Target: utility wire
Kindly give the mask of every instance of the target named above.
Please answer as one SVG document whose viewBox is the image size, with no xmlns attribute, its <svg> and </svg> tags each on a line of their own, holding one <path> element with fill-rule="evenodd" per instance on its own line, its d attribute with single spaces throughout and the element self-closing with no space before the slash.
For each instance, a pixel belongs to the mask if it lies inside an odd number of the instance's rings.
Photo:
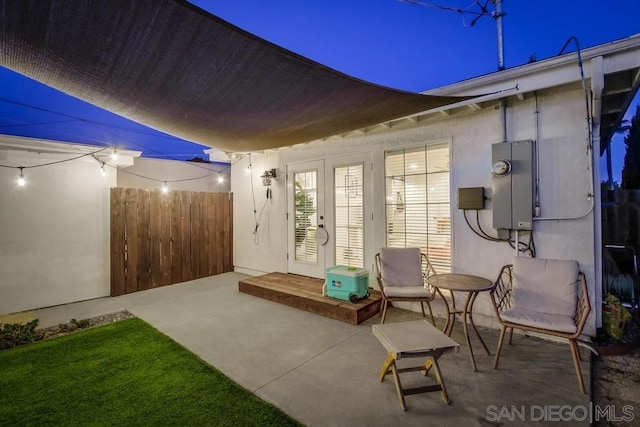
<svg viewBox="0 0 640 427">
<path fill-rule="evenodd" d="M 224 168 L 217 170 L 212 170 L 211 173 L 196 177 L 172 180 L 160 179 L 146 176 L 114 166 L 107 164 L 105 165 L 118 170 L 116 171 L 135 176 L 152 181 L 162 183 L 173 183 L 191 181 L 202 179 L 214 175 L 228 174 L 226 171 L 228 170 L 237 163 L 249 154 L 245 154 L 238 159 Z M 193 162 L 185 162 L 193 166 L 197 166 L 191 163 Z M 96 159 L 99 163 L 105 163 L 100 160 Z M 196 167 L 202 167 L 201 165 Z"/>
<path fill-rule="evenodd" d="M 99 126 L 115 128 L 120 130 L 124 130 L 130 132 L 139 133 L 160 138 L 169 139 L 181 139 L 163 133 L 157 134 L 146 131 L 117 125 L 80 117 L 69 114 L 56 111 L 30 104 L 2 97 L 0 97 L 0 101 L 36 110 L 66 117 L 72 120 L 68 121 L 79 121 L 90 124 Z M 56 123 L 55 121 L 50 123 Z"/>
<path fill-rule="evenodd" d="M 473 227 L 467 215 L 467 209 L 463 209 L 463 215 L 468 227 L 478 236 L 486 240 L 493 242 L 505 242 L 509 244 L 512 249 L 516 249 L 516 243 L 519 252 L 529 252 L 535 258 L 535 245 L 532 231 L 529 232 L 529 244 L 519 241 L 516 242 L 512 237 L 510 232 L 509 238 L 505 239 L 492 236 L 485 232 L 480 223 L 478 210 L 476 210 L 476 217 L 477 229 Z"/>
<path fill-rule="evenodd" d="M 73 122 L 77 119 L 69 119 L 67 120 L 63 120 L 43 122 L 37 122 L 33 123 L 21 122 L 14 124 L 10 124 L 0 125 L 0 128 L 22 127 L 29 126 L 39 126 L 53 124 L 59 124 Z M 0 118 L 7 120 L 11 120 L 15 121 L 17 120 L 4 116 L 0 116 Z"/>
<path fill-rule="evenodd" d="M 113 132 L 105 128 L 113 128 L 130 132 L 137 133 L 158 138 L 181 141 L 194 144 L 195 143 L 165 134 L 159 131 L 159 134 L 111 124 L 84 118 L 56 111 L 30 104 L 2 97 L 0 97 L 0 101 L 24 107 L 69 118 L 67 122 L 78 121 L 95 127 L 108 134 L 122 140 L 122 135 Z M 0 127 L 25 126 L 37 126 L 45 124 L 50 124 L 63 123 L 64 121 L 59 122 L 31 123 L 24 123 L 13 125 L 5 125 Z M 75 135 L 71 133 L 63 131 L 58 131 L 65 134 L 88 139 L 98 143 L 113 145 L 111 142 L 106 142 L 80 135 Z M 140 147 L 145 150 L 163 155 L 165 154 L 161 152 L 137 142 L 131 142 L 132 145 Z M 4 119 L 15 120 L 6 117 Z M 187 154 L 195 156 L 197 154 Z"/>
<path fill-rule="evenodd" d="M 79 159 L 85 157 L 90 156 L 94 157 L 96 154 L 101 152 L 110 148 L 111 147 L 106 147 L 101 149 L 91 152 L 80 155 L 72 158 L 40 164 L 29 166 L 19 166 L 19 167 L 0 164 L 0 167 L 7 168 L 18 169 L 22 170 L 25 169 L 29 169 L 58 164 L 68 162 Z"/>
<path fill-rule="evenodd" d="M 485 0 L 484 4 L 482 4 L 477 0 L 472 3 L 464 9 L 450 6 L 445 6 L 423 1 L 413 0 L 397 0 L 406 3 L 441 10 L 455 12 L 462 15 L 463 22 L 463 26 L 468 27 L 473 27 L 479 19 L 485 16 L 493 16 L 494 14 L 487 9 L 487 5 L 492 0 Z M 468 15 L 472 15 L 476 17 L 468 25 L 466 21 Z M 470 10 L 475 6 L 478 6 L 479 11 Z"/>
</svg>

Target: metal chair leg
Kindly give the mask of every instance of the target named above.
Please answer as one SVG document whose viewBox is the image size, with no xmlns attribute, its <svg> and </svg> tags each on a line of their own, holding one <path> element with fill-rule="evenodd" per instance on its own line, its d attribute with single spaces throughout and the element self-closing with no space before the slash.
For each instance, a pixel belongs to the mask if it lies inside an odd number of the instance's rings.
<svg viewBox="0 0 640 427">
<path fill-rule="evenodd" d="M 581 393 L 585 394 L 586 393 L 583 379 L 579 359 L 579 350 L 576 341 L 573 339 L 569 340 L 569 344 L 571 351 L 578 382 Z"/>
<path fill-rule="evenodd" d="M 506 331 L 507 328 L 504 326 L 502 326 L 501 332 L 500 334 L 498 343 L 494 360 L 494 369 L 498 369 L 497 368 L 502 347 L 504 338 Z"/>
<path fill-rule="evenodd" d="M 434 315 L 433 314 L 432 308 L 429 302 L 427 300 L 427 304 L 429 311 L 432 323 L 434 327 L 436 326 L 435 319 Z"/>
<path fill-rule="evenodd" d="M 388 302 L 385 298 L 383 301 L 383 303 L 382 318 L 381 323 L 384 324 L 386 315 L 387 308 Z"/>
</svg>

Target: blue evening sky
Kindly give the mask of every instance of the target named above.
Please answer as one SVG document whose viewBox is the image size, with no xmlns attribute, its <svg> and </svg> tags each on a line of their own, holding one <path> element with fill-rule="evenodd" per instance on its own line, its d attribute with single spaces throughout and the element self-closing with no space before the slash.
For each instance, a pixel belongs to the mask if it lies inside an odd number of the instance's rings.
<svg viewBox="0 0 640 427">
<path fill-rule="evenodd" d="M 497 71 L 497 47 L 496 24 L 492 17 L 484 16 L 472 27 L 467 26 L 475 17 L 429 7 L 429 4 L 463 9 L 473 5 L 472 1 L 444 0 L 420 5 L 396 0 L 214 0 L 191 0 L 194 4 L 245 30 L 304 56 L 357 78 L 393 88 L 417 92 Z M 202 146 L 188 143 L 123 119 L 0 67 L 0 133 L 102 145 L 115 144 L 142 151 L 144 156 L 184 159 L 202 155 Z M 507 68 L 525 64 L 533 57 L 539 60 L 555 56 L 570 36 L 577 36 L 582 49 L 640 33 L 640 0 L 503 0 L 505 63 Z M 487 8 L 492 11 L 495 7 L 489 1 Z M 576 51 L 573 43 L 566 51 Z M 480 10 L 475 5 L 470 11 Z"/>
</svg>

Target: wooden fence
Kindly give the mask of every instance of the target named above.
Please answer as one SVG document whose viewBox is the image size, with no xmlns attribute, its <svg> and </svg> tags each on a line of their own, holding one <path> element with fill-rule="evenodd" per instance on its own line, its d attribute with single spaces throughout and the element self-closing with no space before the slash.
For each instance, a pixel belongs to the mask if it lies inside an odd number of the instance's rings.
<svg viewBox="0 0 640 427">
<path fill-rule="evenodd" d="M 640 190 L 629 190 L 617 189 L 603 196 L 602 211 L 602 235 L 604 244 L 610 244 L 625 245 L 636 249 L 640 248 Z"/>
<path fill-rule="evenodd" d="M 640 251 L 640 190 L 625 190 L 618 188 L 603 195 L 602 204 L 602 238 L 604 247 L 603 252 L 603 298 L 610 292 L 614 294 L 624 302 L 637 303 L 640 299 L 638 295 L 640 291 L 640 279 L 637 274 L 636 269 L 637 258 Z"/>
<path fill-rule="evenodd" d="M 111 297 L 232 271 L 233 236 L 232 194 L 179 191 L 164 193 L 158 190 L 111 188 Z"/>
</svg>

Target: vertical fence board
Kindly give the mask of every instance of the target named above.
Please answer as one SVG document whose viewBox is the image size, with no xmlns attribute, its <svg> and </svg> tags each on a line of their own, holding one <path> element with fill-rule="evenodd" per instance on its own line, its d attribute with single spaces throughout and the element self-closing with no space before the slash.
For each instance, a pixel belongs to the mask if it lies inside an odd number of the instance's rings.
<svg viewBox="0 0 640 427">
<path fill-rule="evenodd" d="M 171 235 L 171 277 L 172 283 L 178 283 L 182 281 L 182 270 L 181 265 L 182 261 L 181 252 L 181 201 L 180 192 L 174 191 L 170 193 Z"/>
<path fill-rule="evenodd" d="M 151 238 L 150 233 L 150 190 L 139 189 L 138 192 L 138 238 L 139 256 L 138 279 L 138 290 L 144 290 L 152 288 L 150 267 L 151 263 L 150 242 Z"/>
<path fill-rule="evenodd" d="M 161 202 L 160 193 L 156 190 L 152 190 L 150 193 L 150 221 L 149 225 L 150 241 L 150 246 L 149 250 L 150 254 L 150 265 L 149 265 L 151 276 L 151 287 L 156 287 L 161 286 L 162 282 L 161 259 Z"/>
<path fill-rule="evenodd" d="M 200 210 L 200 193 L 194 191 L 191 196 L 191 228 L 190 232 L 191 240 L 191 245 L 190 249 L 191 255 L 191 269 L 192 278 L 197 278 L 204 277 L 200 275 L 200 257 L 201 233 Z"/>
<path fill-rule="evenodd" d="M 180 245 L 181 255 L 181 281 L 187 281 L 193 279 L 191 272 L 191 222 L 191 216 L 190 212 L 191 208 L 191 192 L 183 191 L 178 193 L 181 199 L 180 220 L 180 227 L 181 241 Z"/>
<path fill-rule="evenodd" d="M 169 194 L 161 193 L 163 194 L 159 194 L 161 207 L 160 220 L 160 253 L 161 263 L 160 267 L 161 271 L 161 286 L 172 284 L 171 269 L 171 199 Z"/>
<path fill-rule="evenodd" d="M 200 217 L 202 225 L 201 226 L 201 234 L 202 232 L 201 241 L 200 258 L 199 273 L 200 277 L 204 277 L 208 276 L 208 263 L 210 248 L 210 240 L 208 218 L 208 206 L 207 201 L 208 197 L 208 193 L 201 193 L 200 205 L 201 209 L 201 213 Z"/>
<path fill-rule="evenodd" d="M 225 255 L 224 257 L 225 243 L 225 226 L 224 228 L 225 214 L 226 194 L 216 193 L 216 200 L 217 224 L 222 223 L 222 226 L 216 226 L 216 274 L 220 274 L 224 272 L 224 263 Z"/>
<path fill-rule="evenodd" d="M 167 195 L 155 190 L 146 190 L 115 188 L 111 190 L 110 208 L 111 244 L 111 295 L 115 296 L 230 271 L 233 267 L 233 201 L 231 193 L 180 192 L 176 190 Z"/>
<path fill-rule="evenodd" d="M 224 214 L 222 226 L 224 233 L 224 237 L 223 242 L 224 246 L 223 257 L 223 272 L 231 271 L 232 265 L 232 219 L 231 211 L 233 202 L 232 193 L 222 194 Z"/>
<path fill-rule="evenodd" d="M 125 211 L 126 255 L 125 293 L 137 292 L 138 288 L 138 271 L 139 263 L 138 230 L 137 222 L 138 222 L 138 197 L 137 189 L 126 189 L 125 194 Z"/>
<path fill-rule="evenodd" d="M 124 217 L 125 209 L 124 190 L 120 188 L 112 188 L 110 191 L 110 229 L 111 239 L 110 243 L 111 249 L 111 257 L 110 261 L 111 267 L 111 296 L 117 296 L 125 293 L 125 234 Z"/>
<path fill-rule="evenodd" d="M 209 250 L 208 267 L 207 271 L 208 275 L 212 275 L 216 274 L 216 270 L 215 263 L 217 255 L 217 250 L 216 246 L 217 234 L 216 224 L 217 216 L 215 198 L 215 194 L 211 193 L 207 195 L 207 203 L 208 217 L 207 221 L 209 228 L 209 243 L 208 241 Z"/>
</svg>

